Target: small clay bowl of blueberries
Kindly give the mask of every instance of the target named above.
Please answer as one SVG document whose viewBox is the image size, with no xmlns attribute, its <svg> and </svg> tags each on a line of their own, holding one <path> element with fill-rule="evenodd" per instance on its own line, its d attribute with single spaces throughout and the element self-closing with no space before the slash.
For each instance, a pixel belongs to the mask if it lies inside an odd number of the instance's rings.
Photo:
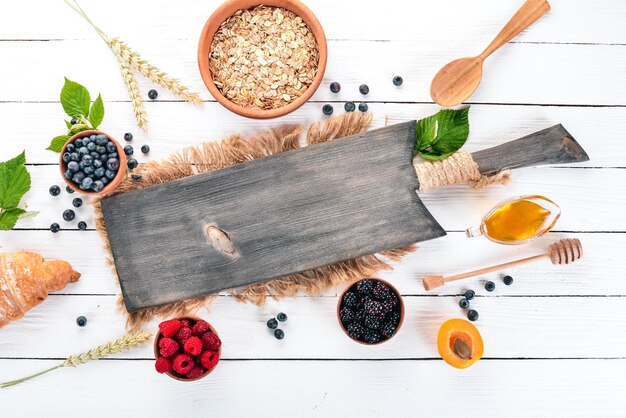
<svg viewBox="0 0 626 418">
<path fill-rule="evenodd" d="M 404 317 L 404 306 L 402 298 L 397 289 L 387 281 L 375 278 L 367 278 L 353 284 L 345 290 L 338 301 L 337 312 L 339 322 L 346 335 L 356 342 L 367 345 L 375 345 L 384 343 L 393 337 L 401 327 Z"/>
<path fill-rule="evenodd" d="M 61 152 L 59 166 L 63 177 L 68 186 L 77 192 L 95 196 L 106 195 L 115 189 L 124 179 L 127 167 L 127 159 L 123 147 L 109 135 L 97 130 L 86 130 L 76 134 L 68 140 Z"/>
</svg>

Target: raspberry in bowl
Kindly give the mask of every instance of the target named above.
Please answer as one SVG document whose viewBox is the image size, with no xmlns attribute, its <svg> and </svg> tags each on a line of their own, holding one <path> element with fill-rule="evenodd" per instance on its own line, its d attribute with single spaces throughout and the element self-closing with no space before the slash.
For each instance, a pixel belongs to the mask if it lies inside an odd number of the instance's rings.
<svg viewBox="0 0 626 418">
<path fill-rule="evenodd" d="M 357 342 L 368 345 L 374 345 L 386 342 L 396 334 L 402 325 L 404 317 L 404 305 L 400 294 L 394 286 L 382 279 L 366 278 L 353 284 L 345 290 L 339 299 L 337 309 L 338 320 L 345 333 L 352 339 Z"/>
<path fill-rule="evenodd" d="M 155 338 L 154 351 L 156 360 L 155 365 L 157 372 L 166 374 L 172 378 L 181 381 L 194 381 L 205 377 L 215 369 L 221 357 L 221 340 L 213 327 L 204 320 L 194 317 L 180 317 L 164 321 L 159 324 L 159 330 Z"/>
</svg>

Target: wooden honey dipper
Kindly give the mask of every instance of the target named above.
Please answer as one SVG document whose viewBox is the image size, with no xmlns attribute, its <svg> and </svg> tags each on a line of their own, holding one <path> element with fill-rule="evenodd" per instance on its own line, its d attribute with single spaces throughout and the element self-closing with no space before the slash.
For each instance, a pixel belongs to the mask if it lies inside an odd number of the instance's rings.
<svg viewBox="0 0 626 418">
<path fill-rule="evenodd" d="M 548 252 L 538 255 L 501 264 L 481 269 L 463 273 L 445 277 L 440 275 L 434 276 L 428 276 L 423 279 L 423 283 L 425 290 L 430 290 L 444 285 L 449 282 L 480 275 L 516 266 L 544 258 L 549 258 L 553 264 L 569 264 L 581 258 L 583 254 L 581 242 L 577 239 L 561 239 L 551 244 L 548 249 Z"/>
</svg>

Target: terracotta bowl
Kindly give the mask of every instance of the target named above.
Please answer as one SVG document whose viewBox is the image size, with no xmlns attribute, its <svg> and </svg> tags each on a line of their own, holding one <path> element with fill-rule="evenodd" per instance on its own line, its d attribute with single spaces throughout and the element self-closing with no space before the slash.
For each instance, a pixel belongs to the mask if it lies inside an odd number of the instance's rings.
<svg viewBox="0 0 626 418">
<path fill-rule="evenodd" d="M 201 34 L 198 49 L 198 61 L 200 73 L 205 84 L 210 92 L 216 100 L 228 109 L 243 116 L 259 119 L 273 118 L 285 115 L 295 110 L 305 103 L 315 92 L 323 79 L 327 62 L 327 44 L 325 35 L 320 23 L 310 9 L 298 0 L 228 0 L 216 9 L 206 23 Z M 247 108 L 234 103 L 226 98 L 222 94 L 214 83 L 209 67 L 209 53 L 213 38 L 220 25 L 238 10 L 253 8 L 260 5 L 288 9 L 301 17 L 311 30 L 317 41 L 319 54 L 319 60 L 317 74 L 309 88 L 299 98 L 284 106 L 276 109 L 264 110 L 256 108 Z"/>
<path fill-rule="evenodd" d="M 405 310 L 403 301 L 402 297 L 400 293 L 392 284 L 387 281 L 381 279 L 375 278 L 364 278 L 365 279 L 385 283 L 397 296 L 399 301 L 400 311 L 400 319 L 396 328 L 396 330 L 392 337 L 375 343 L 371 344 L 351 338 L 348 334 L 347 330 L 344 326 L 340 318 L 340 310 L 344 295 L 359 281 L 353 283 L 344 290 L 341 294 L 338 301 L 337 308 L 337 319 L 341 327 L 344 332 L 351 340 L 364 345 L 368 346 L 372 346 L 381 344 L 385 343 L 389 341 L 397 335 L 403 323 L 404 319 Z"/>
<path fill-rule="evenodd" d="M 188 379 L 180 376 L 172 372 L 167 372 L 163 374 L 165 374 L 173 379 L 184 382 L 190 382 L 202 379 L 214 371 L 217 367 L 221 359 L 222 349 L 221 345 L 218 351 L 218 361 L 212 369 L 208 370 L 202 375 L 196 378 L 192 379 Z M 160 357 L 158 345 L 158 342 L 161 336 L 161 332 L 158 331 L 155 337 L 153 346 L 155 358 L 156 359 Z M 202 318 L 187 315 L 187 316 L 176 317 L 171 319 L 181 320 L 184 319 L 188 319 L 192 321 L 198 321 Z M 210 330 L 219 337 L 219 335 L 211 324 L 209 324 Z"/>
<path fill-rule="evenodd" d="M 86 130 L 73 135 L 66 143 L 61 152 L 59 158 L 59 166 L 61 173 L 61 175 L 67 185 L 75 191 L 82 194 L 94 196 L 103 196 L 113 191 L 124 179 L 127 169 L 127 159 L 122 146 L 120 143 L 107 133 L 97 130 Z M 106 135 L 116 146 L 120 167 L 115 178 L 110 181 L 100 192 L 82 190 L 70 180 L 65 178 L 64 173 L 68 164 L 63 162 L 62 157 L 65 152 L 68 145 L 74 142 L 77 138 L 81 138 L 92 135 L 96 135 L 101 134 Z"/>
</svg>

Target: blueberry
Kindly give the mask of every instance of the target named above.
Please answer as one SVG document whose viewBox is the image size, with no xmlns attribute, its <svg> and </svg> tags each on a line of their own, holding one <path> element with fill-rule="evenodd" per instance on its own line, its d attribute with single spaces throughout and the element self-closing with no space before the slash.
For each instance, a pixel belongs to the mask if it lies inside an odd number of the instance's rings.
<svg viewBox="0 0 626 418">
<path fill-rule="evenodd" d="M 139 174 L 132 174 L 131 177 L 134 181 L 140 181 L 142 178 L 143 177 Z"/>
<path fill-rule="evenodd" d="M 83 200 L 80 198 L 74 198 L 72 202 L 73 206 L 77 208 L 81 207 L 83 203 Z"/>
<path fill-rule="evenodd" d="M 54 185 L 49 188 L 49 193 L 53 196 L 57 196 L 60 194 L 61 190 L 59 186 L 58 185 Z"/>
<path fill-rule="evenodd" d="M 72 181 L 77 184 L 80 184 L 85 177 L 85 174 L 81 172 L 76 172 L 72 178 Z"/>
<path fill-rule="evenodd" d="M 115 144 L 113 142 L 109 141 L 106 145 L 106 149 L 108 153 L 116 152 L 117 149 Z"/>
<path fill-rule="evenodd" d="M 271 329 L 276 329 L 278 326 L 278 322 L 275 318 L 271 318 L 271 319 L 267 321 L 267 327 Z"/>
<path fill-rule="evenodd" d="M 125 155 L 129 156 L 133 154 L 134 152 L 134 150 L 132 146 L 130 145 L 128 145 L 124 147 L 124 151 Z"/>
<path fill-rule="evenodd" d="M 103 134 L 99 134 L 97 135 L 96 136 L 96 140 L 95 138 L 96 145 L 105 145 L 108 140 L 108 138 Z"/>
<path fill-rule="evenodd" d="M 345 103 L 344 108 L 346 112 L 353 112 L 355 109 L 356 108 L 355 103 L 350 101 Z"/>
<path fill-rule="evenodd" d="M 81 157 L 85 155 L 89 154 L 89 151 L 86 146 L 85 146 L 78 148 L 78 153 Z"/>
<path fill-rule="evenodd" d="M 79 316 L 76 320 L 77 325 L 80 327 L 84 327 L 87 323 L 87 318 L 84 316 Z"/>
<path fill-rule="evenodd" d="M 74 152 L 70 154 L 70 161 L 73 161 L 78 162 L 80 159 L 80 157 L 77 152 Z"/>
<path fill-rule="evenodd" d="M 87 144 L 87 148 L 91 153 L 91 151 L 95 151 L 97 146 L 96 145 L 94 142 L 89 142 L 91 143 Z"/>
<path fill-rule="evenodd" d="M 105 176 L 104 176 L 100 178 L 100 181 L 105 185 L 106 185 L 111 181 Z"/>
<path fill-rule="evenodd" d="M 71 179 L 73 175 L 73 171 L 72 173 L 69 169 L 66 169 L 64 172 L 64 177 L 67 179 Z"/>
<path fill-rule="evenodd" d="M 93 191 L 97 193 L 103 190 L 104 186 L 104 184 L 103 182 L 99 180 L 95 180 L 93 183 L 92 188 Z"/>
<path fill-rule="evenodd" d="M 84 157 L 83 155 L 81 162 L 86 166 L 92 166 L 93 164 L 93 157 L 90 155 L 85 155 Z"/>
<path fill-rule="evenodd" d="M 158 92 L 156 90 L 152 89 L 148 91 L 148 96 L 151 100 L 155 100 L 158 96 Z"/>
<path fill-rule="evenodd" d="M 368 111 L 368 107 L 367 103 L 360 103 L 358 106 L 359 111 L 363 112 L 367 112 Z"/>
<path fill-rule="evenodd" d="M 286 322 L 287 320 L 287 316 L 286 314 L 281 312 L 277 316 L 278 321 L 282 322 Z"/>
<path fill-rule="evenodd" d="M 72 161 L 68 163 L 67 168 L 72 172 L 76 172 L 78 171 L 80 167 L 78 163 L 76 161 Z"/>
<path fill-rule="evenodd" d="M 150 151 L 150 147 L 147 145 L 142 145 L 141 148 L 141 152 L 144 154 L 148 154 Z"/>
<path fill-rule="evenodd" d="M 93 166 L 85 166 L 82 171 L 88 176 L 94 173 L 95 169 Z"/>
<path fill-rule="evenodd" d="M 89 177 L 87 177 L 83 179 L 80 186 L 83 190 L 89 190 L 93 184 L 93 179 Z"/>
<path fill-rule="evenodd" d="M 475 293 L 474 291 L 470 289 L 471 290 L 467 290 L 464 295 L 465 299 L 469 300 L 467 301 L 474 299 L 475 295 Z"/>
<path fill-rule="evenodd" d="M 120 163 L 118 159 L 116 158 L 111 158 L 108 160 L 106 165 L 109 170 L 116 171 L 119 169 Z"/>
<path fill-rule="evenodd" d="M 90 138 L 90 141 L 94 142 L 96 140 L 97 136 L 95 134 L 91 134 L 93 135 L 90 135 L 89 140 Z"/>
<path fill-rule="evenodd" d="M 276 339 L 281 340 L 284 338 L 284 334 L 283 330 L 279 329 L 277 329 L 274 331 L 274 335 Z"/>
<path fill-rule="evenodd" d="M 71 156 L 69 152 L 65 152 L 62 157 L 62 161 L 67 164 L 68 163 L 71 161 Z"/>
<path fill-rule="evenodd" d="M 467 312 L 467 318 L 471 321 L 475 321 L 478 319 L 479 315 L 477 311 L 472 309 Z"/>
<path fill-rule="evenodd" d="M 84 147 L 85 147 L 91 142 L 92 142 L 90 138 L 91 137 L 84 137 L 83 139 L 82 137 L 82 142 Z"/>
<path fill-rule="evenodd" d="M 459 306 L 463 309 L 465 309 L 469 308 L 470 304 L 470 302 L 465 298 L 461 298 L 459 302 Z"/>
<path fill-rule="evenodd" d="M 100 155 L 98 152 L 94 151 L 93 151 L 89 154 L 94 160 L 99 159 Z"/>
<path fill-rule="evenodd" d="M 129 132 L 128 132 L 124 134 L 124 140 L 128 142 L 132 141 L 133 139 L 133 135 Z"/>
<path fill-rule="evenodd" d="M 401 86 L 403 83 L 403 78 L 400 76 L 395 76 L 392 81 L 395 86 Z"/>
<path fill-rule="evenodd" d="M 106 147 L 102 145 L 100 145 L 96 147 L 96 152 L 101 155 L 106 153 L 107 151 Z"/>
<path fill-rule="evenodd" d="M 69 209 L 68 209 L 63 212 L 63 219 L 68 222 L 72 221 L 75 217 L 75 213 L 73 210 Z M 84 179 L 87 180 L 88 178 Z"/>
<path fill-rule="evenodd" d="M 87 225 L 84 221 L 80 221 L 77 225 L 80 230 L 85 230 L 87 229 Z"/>
<path fill-rule="evenodd" d="M 322 109 L 323 114 L 328 116 L 332 114 L 334 109 L 333 110 L 333 106 L 329 104 L 325 104 Z"/>
<path fill-rule="evenodd" d="M 77 124 L 78 123 L 78 119 L 76 117 L 72 117 L 70 121 L 70 124 L 73 125 Z"/>
<path fill-rule="evenodd" d="M 341 90 L 341 86 L 340 83 L 336 82 L 332 82 L 330 85 L 330 89 L 332 93 L 337 93 Z"/>
<path fill-rule="evenodd" d="M 68 144 L 66 148 L 66 151 L 70 153 L 75 152 L 76 148 L 74 144 L 72 143 L 73 144 Z"/>
<path fill-rule="evenodd" d="M 104 155 L 100 155 L 99 159 L 101 163 L 105 164 L 108 160 L 109 159 L 108 154 L 102 154 Z"/>
<path fill-rule="evenodd" d="M 81 161 L 77 164 L 79 164 L 79 171 L 83 171 L 85 167 L 85 166 L 84 162 Z"/>
<path fill-rule="evenodd" d="M 369 92 L 369 87 L 365 84 L 363 84 L 359 86 L 359 92 L 363 95 L 367 95 Z"/>
<path fill-rule="evenodd" d="M 50 226 L 50 231 L 54 233 L 57 233 L 60 229 L 60 227 L 58 223 L 52 223 Z"/>
<path fill-rule="evenodd" d="M 127 162 L 127 164 L 128 168 L 132 170 L 138 166 L 138 163 L 136 159 L 132 158 L 130 158 Z"/>
<path fill-rule="evenodd" d="M 486 290 L 489 292 L 493 292 L 495 289 L 495 283 L 491 281 L 488 281 L 484 283 L 485 290 Z"/>
<path fill-rule="evenodd" d="M 83 146 L 83 140 L 81 138 L 77 138 L 73 143 L 74 144 L 76 149 L 77 149 Z"/>
<path fill-rule="evenodd" d="M 504 284 L 508 286 L 510 286 L 513 282 L 513 278 L 509 275 L 507 275 L 502 278 Z"/>
<path fill-rule="evenodd" d="M 118 153 L 116 152 L 112 152 L 108 154 L 109 159 L 112 158 L 118 158 Z"/>
<path fill-rule="evenodd" d="M 105 175 L 105 171 L 104 167 L 99 167 L 94 170 L 94 176 L 98 178 L 102 177 Z M 100 163 L 100 161 L 95 161 L 98 162 Z"/>
<path fill-rule="evenodd" d="M 116 172 L 113 170 L 107 169 L 105 172 L 105 176 L 110 180 L 114 179 L 116 175 Z"/>
<path fill-rule="evenodd" d="M 96 169 L 102 167 L 103 165 L 103 163 L 99 157 L 98 159 L 94 159 L 93 165 Z"/>
<path fill-rule="evenodd" d="M 66 187 L 66 192 L 69 194 L 73 194 L 75 192 L 69 185 L 67 186 Z"/>
</svg>

